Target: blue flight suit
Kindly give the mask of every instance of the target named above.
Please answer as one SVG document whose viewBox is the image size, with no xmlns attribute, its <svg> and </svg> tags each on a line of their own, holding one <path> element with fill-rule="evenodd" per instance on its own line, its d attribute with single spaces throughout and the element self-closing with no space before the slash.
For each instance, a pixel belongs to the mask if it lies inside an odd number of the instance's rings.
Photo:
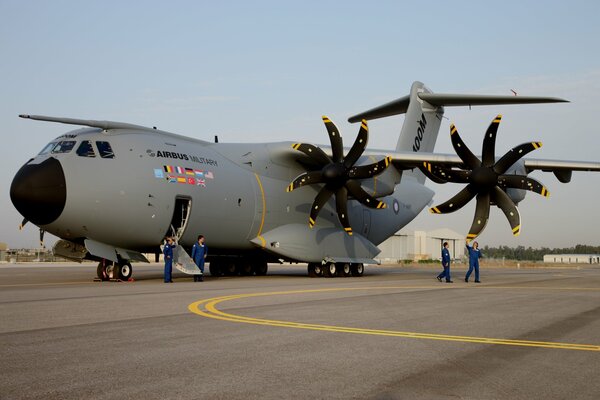
<svg viewBox="0 0 600 400">
<path fill-rule="evenodd" d="M 468 282 L 471 273 L 475 270 L 475 282 L 479 282 L 479 260 L 481 257 L 481 253 L 479 248 L 475 249 L 467 244 L 466 246 L 469 256 L 469 269 L 464 280 Z"/>
<path fill-rule="evenodd" d="M 164 282 L 167 283 L 172 282 L 172 278 L 171 275 L 172 271 L 173 255 L 173 249 L 177 245 L 173 244 L 166 243 L 163 248 L 163 252 L 165 264 L 164 271 Z"/>
<path fill-rule="evenodd" d="M 438 280 L 445 278 L 446 282 L 451 282 L 450 269 L 450 262 L 451 260 L 449 250 L 445 247 L 443 247 L 441 252 L 442 260 L 442 265 L 444 269 L 442 273 L 440 273 L 437 277 Z"/>
<path fill-rule="evenodd" d="M 199 268 L 204 275 L 205 258 L 207 254 L 207 247 L 205 244 L 201 244 L 197 242 L 193 245 L 193 246 L 191 254 L 191 257 Z"/>
</svg>

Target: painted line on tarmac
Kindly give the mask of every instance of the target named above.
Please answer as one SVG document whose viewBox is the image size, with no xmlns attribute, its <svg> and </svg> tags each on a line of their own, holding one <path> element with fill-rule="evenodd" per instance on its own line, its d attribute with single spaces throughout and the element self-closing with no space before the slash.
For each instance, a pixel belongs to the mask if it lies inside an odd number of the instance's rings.
<svg viewBox="0 0 600 400">
<path fill-rule="evenodd" d="M 219 320 L 241 323 L 321 331 L 360 334 L 382 336 L 461 342 L 487 344 L 572 350 L 589 351 L 600 351 L 600 345 L 595 345 L 567 343 L 524 340 L 463 336 L 386 330 L 382 330 L 326 325 L 278 320 L 273 320 L 249 317 L 227 313 L 218 309 L 217 305 L 223 302 L 247 298 L 258 297 L 329 292 L 342 291 L 414 289 L 424 289 L 439 288 L 439 286 L 399 286 L 397 287 L 374 287 L 319 289 L 239 294 L 201 300 L 190 304 L 188 310 L 198 315 Z M 552 290 L 568 290 L 565 288 L 544 288 Z M 541 287 L 528 287 L 528 289 L 541 289 Z M 490 289 L 496 289 L 505 287 L 486 287 Z M 593 288 L 583 288 L 591 290 Z"/>
</svg>

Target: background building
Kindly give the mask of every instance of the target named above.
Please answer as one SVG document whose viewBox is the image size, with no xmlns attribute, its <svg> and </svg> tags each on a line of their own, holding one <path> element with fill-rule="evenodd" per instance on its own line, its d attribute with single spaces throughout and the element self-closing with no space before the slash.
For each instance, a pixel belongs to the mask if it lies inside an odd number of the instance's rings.
<svg viewBox="0 0 600 400">
<path fill-rule="evenodd" d="M 383 251 L 375 258 L 383 263 L 395 263 L 405 260 L 417 261 L 430 259 L 437 260 L 441 258 L 441 250 L 443 242 L 448 241 L 450 254 L 453 259 L 460 259 L 464 257 L 465 253 L 465 239 L 463 235 L 448 229 L 438 229 L 431 231 L 423 231 L 401 230 L 378 246 Z"/>
<path fill-rule="evenodd" d="M 549 254 L 543 256 L 543 261 L 547 263 L 583 263 L 596 264 L 600 263 L 600 255 L 596 254 Z"/>
</svg>

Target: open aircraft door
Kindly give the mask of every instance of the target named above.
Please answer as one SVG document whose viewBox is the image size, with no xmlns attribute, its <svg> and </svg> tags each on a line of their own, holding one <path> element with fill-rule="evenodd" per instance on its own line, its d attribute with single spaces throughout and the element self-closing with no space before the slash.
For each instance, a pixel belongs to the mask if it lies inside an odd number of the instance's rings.
<svg viewBox="0 0 600 400">
<path fill-rule="evenodd" d="M 170 226 L 167 234 L 173 236 L 177 245 L 173 251 L 173 257 L 174 265 L 179 271 L 193 275 L 201 274 L 200 270 L 185 250 L 179 243 L 184 234 L 189 222 L 189 218 L 191 214 L 192 200 L 191 198 L 182 196 L 176 196 L 173 214 Z"/>
</svg>

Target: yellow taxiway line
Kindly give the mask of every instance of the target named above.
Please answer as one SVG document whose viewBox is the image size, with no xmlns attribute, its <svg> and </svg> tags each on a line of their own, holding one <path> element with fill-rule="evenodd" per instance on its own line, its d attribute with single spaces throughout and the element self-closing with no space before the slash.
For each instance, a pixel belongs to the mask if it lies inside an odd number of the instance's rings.
<svg viewBox="0 0 600 400">
<path fill-rule="evenodd" d="M 589 351 L 600 351 L 600 345 L 594 345 L 554 342 L 493 338 L 410 332 L 372 329 L 316 324 L 278 320 L 273 320 L 249 317 L 227 313 L 218 309 L 216 305 L 228 301 L 256 297 L 343 291 L 406 289 L 423 289 L 440 288 L 433 286 L 400 286 L 396 287 L 377 287 L 343 288 L 285 291 L 231 295 L 201 300 L 190 304 L 188 308 L 191 312 L 204 317 L 233 322 L 270 326 L 321 331 L 410 338 L 475 343 L 559 349 Z M 582 290 L 577 288 L 509 287 L 512 289 Z M 479 288 L 496 289 L 508 289 L 508 287 L 488 287 Z M 600 290 L 596 288 L 581 288 L 585 290 Z"/>
</svg>

